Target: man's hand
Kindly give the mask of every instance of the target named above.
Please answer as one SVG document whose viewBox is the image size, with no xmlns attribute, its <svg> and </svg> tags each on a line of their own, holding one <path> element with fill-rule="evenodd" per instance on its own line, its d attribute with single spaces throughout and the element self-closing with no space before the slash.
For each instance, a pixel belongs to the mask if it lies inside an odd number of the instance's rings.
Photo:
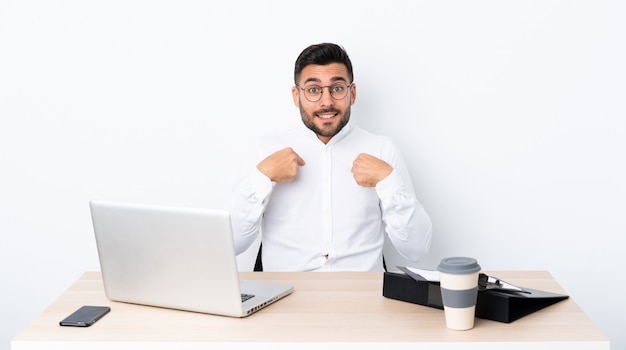
<svg viewBox="0 0 626 350">
<path fill-rule="evenodd" d="M 393 168 L 388 163 L 369 154 L 361 153 L 356 158 L 353 163 L 352 172 L 357 184 L 364 187 L 375 187 L 377 183 L 387 177 L 392 172 Z"/>
<path fill-rule="evenodd" d="M 273 182 L 289 182 L 294 180 L 298 173 L 298 167 L 305 165 L 304 161 L 292 148 L 288 147 L 278 151 L 269 156 L 256 166 L 257 168 Z"/>
</svg>

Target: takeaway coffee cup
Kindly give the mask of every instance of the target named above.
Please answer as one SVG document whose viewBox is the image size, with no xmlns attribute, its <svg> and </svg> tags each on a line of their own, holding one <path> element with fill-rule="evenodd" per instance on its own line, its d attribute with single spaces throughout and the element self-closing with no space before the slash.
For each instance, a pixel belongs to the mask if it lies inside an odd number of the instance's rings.
<svg viewBox="0 0 626 350">
<path fill-rule="evenodd" d="M 454 330 L 467 330 L 474 328 L 475 308 L 477 299 L 478 287 L 478 276 L 481 268 L 475 259 L 467 257 L 449 257 L 441 260 L 437 268 L 440 273 L 440 283 L 446 323 L 447 327 Z"/>
</svg>

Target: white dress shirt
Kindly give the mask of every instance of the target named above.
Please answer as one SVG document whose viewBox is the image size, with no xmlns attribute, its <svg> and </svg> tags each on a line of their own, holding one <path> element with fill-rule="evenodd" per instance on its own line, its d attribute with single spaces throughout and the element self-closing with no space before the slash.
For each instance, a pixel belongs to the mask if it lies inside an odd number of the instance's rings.
<svg viewBox="0 0 626 350">
<path fill-rule="evenodd" d="M 430 249 L 432 227 L 430 218 L 416 198 L 410 177 L 398 149 L 388 137 L 374 135 L 349 123 L 325 145 L 315 134 L 303 125 L 281 132 L 272 133 L 258 140 L 254 146 L 256 154 L 247 167 L 248 171 L 235 185 L 229 205 L 237 254 L 245 252 L 262 231 L 263 271 L 383 271 L 382 256 L 385 231 L 398 251 L 409 260 L 416 261 Z M 291 147 L 305 162 L 294 181 L 278 183 L 272 182 L 255 167 L 258 163 L 271 154 L 286 147 Z M 368 153 L 385 161 L 393 167 L 393 171 L 375 187 L 363 187 L 357 184 L 351 171 L 353 163 L 359 153 Z"/>
</svg>

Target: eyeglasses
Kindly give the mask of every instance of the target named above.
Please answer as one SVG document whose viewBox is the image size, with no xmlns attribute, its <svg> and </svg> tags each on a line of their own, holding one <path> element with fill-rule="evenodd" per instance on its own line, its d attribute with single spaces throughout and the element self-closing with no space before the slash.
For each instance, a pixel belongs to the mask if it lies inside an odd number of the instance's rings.
<svg viewBox="0 0 626 350">
<path fill-rule="evenodd" d="M 338 82 L 328 86 L 310 85 L 303 87 L 296 85 L 296 87 L 302 90 L 306 99 L 311 102 L 316 102 L 320 100 L 322 96 L 324 88 L 328 88 L 331 97 L 336 100 L 340 100 L 346 97 L 348 93 L 349 89 L 354 83 L 349 84 L 349 85 L 344 82 Z"/>
</svg>

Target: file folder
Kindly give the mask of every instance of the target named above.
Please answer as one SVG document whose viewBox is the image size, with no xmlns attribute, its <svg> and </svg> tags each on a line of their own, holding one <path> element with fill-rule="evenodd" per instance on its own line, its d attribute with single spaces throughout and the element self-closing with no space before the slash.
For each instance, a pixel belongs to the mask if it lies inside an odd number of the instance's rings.
<svg viewBox="0 0 626 350">
<path fill-rule="evenodd" d="M 512 292 L 504 292 L 493 290 L 479 290 L 476 308 L 476 317 L 505 323 L 509 323 L 570 297 L 566 295 L 525 288 L 529 293 Z M 403 273 L 385 272 L 383 283 L 383 296 L 388 298 L 435 308 L 443 309 L 439 282 L 427 281 L 419 281 L 412 278 Z"/>
</svg>

